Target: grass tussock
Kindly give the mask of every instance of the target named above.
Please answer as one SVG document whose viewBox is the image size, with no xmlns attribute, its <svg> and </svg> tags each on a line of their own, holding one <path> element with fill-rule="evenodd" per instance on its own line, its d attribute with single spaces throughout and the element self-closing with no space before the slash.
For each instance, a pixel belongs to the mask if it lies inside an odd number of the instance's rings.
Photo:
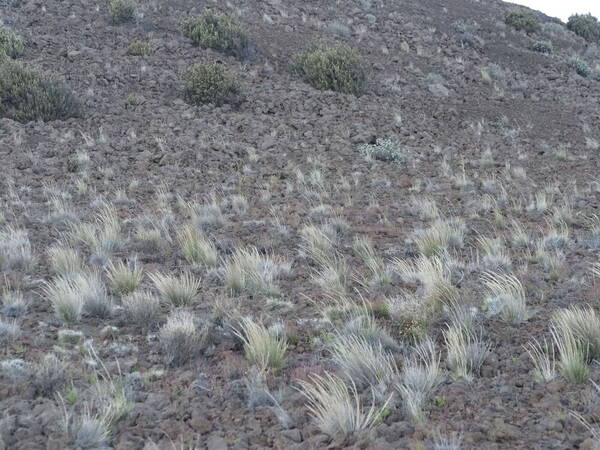
<svg viewBox="0 0 600 450">
<path fill-rule="evenodd" d="M 107 271 L 107 275 L 115 292 L 122 296 L 128 295 L 136 290 L 141 283 L 144 277 L 144 273 L 143 268 L 139 265 L 135 259 L 133 259 L 126 262 L 121 260 L 116 263 L 110 262 Z"/>
<path fill-rule="evenodd" d="M 178 367 L 183 365 L 198 354 L 202 350 L 207 337 L 207 329 L 197 325 L 195 316 L 187 311 L 179 310 L 173 312 L 167 319 L 167 321 L 161 328 L 159 332 L 159 339 L 167 365 L 174 367 Z"/>
<path fill-rule="evenodd" d="M 175 307 L 186 306 L 192 305 L 196 299 L 201 286 L 201 282 L 189 272 L 185 272 L 179 276 L 168 275 L 160 273 L 155 273 L 149 274 L 149 278 L 154 284 L 163 299 L 168 303 Z"/>
<path fill-rule="evenodd" d="M 454 326 L 449 326 L 444 332 L 444 337 L 447 348 L 447 357 L 448 364 L 457 378 L 463 378 L 470 381 L 475 375 L 479 374 L 481 368 L 490 353 L 491 349 L 490 345 L 484 342 L 480 335 L 466 329 Z"/>
<path fill-rule="evenodd" d="M 389 402 L 389 398 L 381 407 L 377 407 L 373 404 L 367 408 L 363 406 L 354 383 L 350 382 L 350 388 L 344 380 L 327 372 L 323 377 L 316 375 L 311 376 L 309 381 L 300 381 L 301 392 L 308 401 L 308 409 L 320 430 L 329 436 L 336 438 L 347 438 L 354 434 L 371 429 L 379 422 Z"/>
<path fill-rule="evenodd" d="M 290 268 L 289 264 L 284 260 L 272 255 L 262 254 L 255 248 L 248 249 L 238 249 L 225 263 L 224 267 L 225 275 L 225 285 L 233 293 L 238 294 L 245 291 L 251 293 L 270 296 L 279 294 L 279 288 L 275 283 L 279 277 L 289 272 Z"/>
<path fill-rule="evenodd" d="M 149 292 L 142 291 L 140 292 L 134 292 L 122 298 L 123 307 L 129 320 L 139 326 L 150 328 L 158 322 L 161 310 L 160 298 Z"/>
<path fill-rule="evenodd" d="M 177 231 L 177 240 L 182 253 L 188 263 L 195 266 L 206 267 L 215 267 L 218 263 L 218 253 L 215 246 L 198 228 L 190 224 L 186 224 Z"/>
<path fill-rule="evenodd" d="M 332 46 L 317 44 L 294 56 L 291 63 L 292 71 L 302 77 L 307 83 L 320 90 L 330 90 L 360 96 L 366 90 L 367 75 L 366 65 L 359 53 L 355 50 L 344 45 Z"/>
<path fill-rule="evenodd" d="M 240 323 L 239 328 L 233 331 L 243 343 L 245 355 L 249 362 L 257 366 L 260 371 L 264 371 L 270 369 L 277 370 L 283 367 L 285 354 L 287 346 L 285 334 L 276 333 L 263 325 L 254 321 L 249 318 L 243 318 Z"/>
</svg>

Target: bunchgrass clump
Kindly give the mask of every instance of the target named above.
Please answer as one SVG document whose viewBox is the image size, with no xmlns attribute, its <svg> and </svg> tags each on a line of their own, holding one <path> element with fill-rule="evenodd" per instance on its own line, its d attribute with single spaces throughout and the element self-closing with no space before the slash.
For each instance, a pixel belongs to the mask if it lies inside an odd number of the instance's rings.
<svg viewBox="0 0 600 450">
<path fill-rule="evenodd" d="M 320 90 L 331 90 L 359 96 L 366 90 L 367 76 L 366 65 L 358 51 L 344 45 L 332 46 L 317 44 L 294 56 L 291 63 L 292 71 L 302 77 L 307 83 Z"/>
<path fill-rule="evenodd" d="M 124 296 L 133 292 L 136 290 L 143 280 L 144 274 L 143 268 L 139 265 L 135 259 L 125 262 L 121 260 L 116 263 L 110 262 L 107 271 L 108 279 L 110 280 L 112 287 L 119 295 Z"/>
<path fill-rule="evenodd" d="M 285 354 L 287 347 L 285 335 L 279 333 L 275 333 L 263 325 L 249 318 L 242 318 L 239 327 L 233 331 L 243 343 L 245 355 L 249 362 L 257 366 L 258 369 L 262 371 L 269 369 L 277 370 L 283 367 Z"/>
<path fill-rule="evenodd" d="M 463 221 L 459 219 L 445 219 L 435 221 L 430 227 L 420 232 L 415 239 L 415 243 L 419 252 L 424 255 L 430 257 L 430 256 L 439 255 L 449 249 L 454 249 L 462 247 L 464 238 L 464 230 L 465 226 Z"/>
<path fill-rule="evenodd" d="M 192 305 L 197 297 L 201 284 L 201 282 L 188 271 L 179 276 L 167 275 L 160 273 L 154 273 L 149 275 L 149 277 L 159 292 L 163 299 L 175 307 Z"/>
<path fill-rule="evenodd" d="M 207 62 L 197 63 L 188 68 L 183 74 L 184 88 L 184 96 L 187 102 L 194 105 L 207 104 L 211 103 L 217 106 L 226 104 L 240 105 L 244 100 L 241 78 L 234 72 L 219 62 Z"/>
<path fill-rule="evenodd" d="M 5 321 L 0 317 L 0 349 L 3 349 L 17 339 L 21 332 L 20 328 L 17 322 L 13 320 L 11 321 Z"/>
<path fill-rule="evenodd" d="M 48 248 L 47 253 L 50 266 L 55 275 L 68 277 L 80 272 L 83 270 L 83 262 L 80 254 L 77 250 L 70 247 L 55 246 Z"/>
<path fill-rule="evenodd" d="M 249 45 L 249 40 L 247 35 L 243 28 L 231 17 L 225 14 L 217 12 L 211 9 L 205 9 L 201 15 L 188 18 L 183 23 L 183 34 L 192 40 L 193 44 L 200 47 L 213 49 L 222 53 L 242 59 L 248 57 Z"/>
<path fill-rule="evenodd" d="M 559 335 L 568 334 L 572 334 L 574 339 L 578 341 L 581 348 L 585 350 L 587 361 L 589 362 L 600 359 L 600 319 L 593 308 L 583 308 L 575 306 L 568 309 L 563 309 L 556 311 L 552 318 Z"/>
<path fill-rule="evenodd" d="M 527 11 L 523 9 L 514 9 L 509 11 L 505 15 L 505 23 L 510 26 L 519 31 L 524 30 L 528 34 L 534 33 L 540 29 L 540 25 L 538 20 L 536 16 L 531 12 Z"/>
<path fill-rule="evenodd" d="M 556 377 L 556 366 L 554 346 L 551 342 L 549 345 L 545 338 L 542 345 L 538 340 L 535 339 L 529 342 L 528 342 L 525 348 L 534 366 L 534 377 L 539 381 L 549 382 Z"/>
<path fill-rule="evenodd" d="M 357 383 L 358 387 L 365 387 L 372 386 L 375 390 L 382 386 L 389 386 L 398 374 L 398 370 L 393 355 L 389 352 L 385 350 L 380 342 L 372 344 L 363 337 L 350 334 L 338 334 L 329 348 L 333 360 L 345 377 Z"/>
<path fill-rule="evenodd" d="M 75 276 L 71 277 L 59 276 L 52 281 L 45 284 L 44 291 L 46 296 L 50 301 L 53 307 L 55 315 L 64 323 L 74 323 L 80 320 L 82 313 L 84 304 L 84 300 L 80 293 L 79 287 Z"/>
<path fill-rule="evenodd" d="M 370 161 L 376 160 L 385 162 L 406 163 L 407 157 L 406 151 L 400 147 L 398 143 L 390 139 L 377 139 L 375 143 L 370 143 L 362 145 L 359 149 L 359 153 L 365 158 Z"/>
<path fill-rule="evenodd" d="M 255 248 L 248 249 L 238 249 L 225 263 L 224 270 L 225 284 L 230 291 L 237 294 L 246 291 L 251 293 L 271 296 L 279 294 L 279 289 L 275 282 L 282 275 L 289 272 L 290 268 L 288 263 L 280 258 L 266 254 L 262 254 Z"/>
<path fill-rule="evenodd" d="M 181 366 L 194 357 L 200 352 L 207 337 L 206 329 L 199 327 L 196 323 L 196 319 L 190 312 L 179 310 L 174 312 L 167 318 L 167 322 L 161 328 L 159 334 L 159 338 L 166 362 L 169 366 L 176 367 Z"/>
<path fill-rule="evenodd" d="M 182 254 L 188 263 L 195 266 L 208 267 L 215 267 L 218 263 L 218 254 L 215 245 L 195 226 L 188 224 L 180 228 L 177 232 L 177 238 Z"/>
<path fill-rule="evenodd" d="M 469 330 L 454 326 L 450 326 L 443 332 L 448 354 L 448 364 L 457 378 L 463 378 L 469 381 L 480 372 L 481 367 L 490 353 L 491 347 L 482 340 L 481 336 Z"/>
<path fill-rule="evenodd" d="M 382 286 L 390 284 L 392 280 L 392 276 L 381 257 L 377 255 L 370 239 L 366 237 L 359 237 L 354 240 L 353 249 L 362 260 L 369 270 L 369 275 L 364 282 L 364 284 L 378 286 Z"/>
<path fill-rule="evenodd" d="M 80 116 L 82 111 L 80 102 L 71 91 L 64 86 L 55 76 L 26 66 L 18 61 L 0 58 L 0 117 L 8 118 L 24 123 L 39 120 L 45 121 L 62 120 Z"/>
<path fill-rule="evenodd" d="M 344 380 L 335 375 L 326 372 L 325 376 L 312 375 L 309 381 L 300 380 L 301 393 L 308 399 L 308 409 L 320 430 L 331 437 L 345 439 L 356 433 L 370 429 L 378 423 L 387 407 L 389 399 L 379 408 L 372 404 L 368 409 L 363 406 L 354 383 L 350 381 L 348 386 Z"/>
<path fill-rule="evenodd" d="M 109 11 L 111 18 L 113 24 L 121 24 L 133 21 L 135 16 L 136 4 L 134 0 L 109 0 L 108 5 Z"/>
<path fill-rule="evenodd" d="M 529 313 L 526 302 L 525 291 L 520 281 L 514 275 L 489 272 L 482 274 L 482 279 L 484 284 L 488 290 L 489 294 L 485 301 L 485 304 L 491 314 L 499 313 L 504 321 L 514 324 L 521 323 L 529 318 Z"/>
<path fill-rule="evenodd" d="M 578 338 L 573 328 L 559 324 L 551 327 L 552 338 L 558 350 L 559 356 L 558 367 L 561 374 L 567 381 L 575 383 L 582 383 L 588 380 L 589 376 L 588 360 L 589 349 L 582 340 Z"/>
<path fill-rule="evenodd" d="M 51 353 L 44 356 L 37 362 L 33 364 L 30 380 L 31 384 L 38 395 L 49 396 L 62 389 L 67 381 L 68 375 L 67 365 L 62 359 Z"/>
<path fill-rule="evenodd" d="M 600 42 L 600 23 L 597 18 L 590 14 L 575 14 L 570 16 L 567 23 L 567 28 L 584 39 L 589 42 L 596 43 Z"/>
<path fill-rule="evenodd" d="M 23 39 L 19 36 L 11 29 L 5 26 L 0 26 L 0 60 L 3 54 L 11 58 L 15 58 L 19 56 L 23 53 L 24 49 L 24 44 Z"/>
<path fill-rule="evenodd" d="M 5 270 L 17 270 L 30 271 L 33 267 L 35 263 L 35 257 L 33 253 L 27 230 L 15 228 L 9 226 L 0 230 L 0 269 Z M 0 79 L 0 84 L 3 82 Z"/>
<path fill-rule="evenodd" d="M 122 304 L 128 319 L 139 326 L 150 328 L 158 322 L 161 310 L 160 305 L 160 298 L 149 292 L 134 292 L 122 298 Z"/>
<path fill-rule="evenodd" d="M 401 373 L 400 380 L 396 385 L 396 388 L 399 392 L 402 398 L 404 408 L 410 419 L 416 422 L 423 421 L 425 417 L 423 409 L 425 404 L 442 380 L 440 369 L 440 356 L 437 351 L 434 341 L 430 338 L 426 337 L 416 346 L 413 355 L 406 360 Z"/>
</svg>

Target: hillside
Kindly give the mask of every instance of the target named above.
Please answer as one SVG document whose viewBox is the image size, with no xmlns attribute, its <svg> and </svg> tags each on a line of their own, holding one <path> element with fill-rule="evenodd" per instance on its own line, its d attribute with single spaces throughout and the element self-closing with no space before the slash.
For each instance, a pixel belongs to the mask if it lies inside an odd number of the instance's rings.
<svg viewBox="0 0 600 450">
<path fill-rule="evenodd" d="M 531 10 L 535 31 L 516 30 L 504 17 L 517 6 L 493 0 L 367 0 L 111 1 L 0 0 L 0 159 L 3 171 L 0 187 L 0 449 L 114 448 L 123 450 L 208 448 L 531 449 L 600 448 L 600 374 L 599 261 L 600 235 L 600 46 L 583 39 L 557 20 Z M 361 72 L 346 80 L 356 94 L 316 89 L 298 58 L 314 44 L 343 51 L 340 72 L 354 59 Z M 226 50 L 194 41 L 207 23 L 216 28 L 224 20 L 235 38 Z M 229 86 L 224 98 L 206 103 L 192 87 L 217 80 Z"/>
</svg>

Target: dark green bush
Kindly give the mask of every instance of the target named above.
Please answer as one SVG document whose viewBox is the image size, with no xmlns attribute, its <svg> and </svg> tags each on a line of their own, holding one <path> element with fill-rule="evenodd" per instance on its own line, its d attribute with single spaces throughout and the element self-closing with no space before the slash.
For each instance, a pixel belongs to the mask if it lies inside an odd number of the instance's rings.
<svg viewBox="0 0 600 450">
<path fill-rule="evenodd" d="M 12 29 L 6 27 L 0 26 L 0 53 L 3 53 L 11 58 L 15 58 L 21 55 L 24 49 L 24 44 L 22 38 L 17 35 Z"/>
<path fill-rule="evenodd" d="M 129 43 L 129 45 L 127 50 L 127 54 L 131 56 L 145 56 L 151 54 L 153 50 L 151 45 L 149 41 L 135 40 Z"/>
<path fill-rule="evenodd" d="M 573 58 L 571 61 L 571 65 L 575 70 L 577 74 L 583 77 L 587 77 L 592 73 L 592 69 L 590 67 L 586 62 L 582 60 L 577 58 Z"/>
<path fill-rule="evenodd" d="M 239 76 L 221 64 L 216 62 L 208 62 L 204 63 L 197 63 L 188 68 L 183 75 L 184 85 L 184 94 L 187 102 L 191 104 L 202 104 L 211 103 L 219 106 L 226 103 L 237 105 L 243 102 L 242 85 Z"/>
<path fill-rule="evenodd" d="M 121 24 L 133 21 L 135 16 L 136 4 L 134 0 L 109 0 L 108 6 L 111 17 L 113 24 Z"/>
<path fill-rule="evenodd" d="M 567 24 L 567 28 L 579 36 L 590 42 L 600 42 L 600 24 L 597 18 L 589 14 L 576 14 L 569 17 Z"/>
<path fill-rule="evenodd" d="M 244 58 L 248 56 L 249 41 L 246 33 L 240 25 L 227 15 L 214 11 L 210 9 L 206 9 L 200 16 L 191 17 L 183 22 L 183 35 L 191 39 L 194 45 L 204 48 L 210 48 L 228 55 L 232 55 L 238 58 Z"/>
<path fill-rule="evenodd" d="M 291 70 L 302 77 L 308 83 L 319 90 L 331 90 L 358 96 L 364 92 L 366 85 L 366 66 L 360 54 L 352 48 L 342 45 L 331 47 L 322 44 L 318 44 L 292 57 Z"/>
<path fill-rule="evenodd" d="M 521 9 L 515 9 L 507 12 L 505 16 L 505 23 L 510 26 L 519 31 L 524 30 L 528 34 L 534 33 L 540 29 L 540 25 L 536 16 L 532 13 L 528 11 Z"/>
<path fill-rule="evenodd" d="M 535 42 L 532 46 L 532 50 L 536 52 L 547 54 L 549 54 L 553 52 L 553 46 L 551 42 L 549 41 L 537 41 L 539 42 Z"/>
<path fill-rule="evenodd" d="M 62 120 L 72 117 L 78 117 L 81 113 L 81 105 L 72 93 L 59 81 L 53 76 L 25 66 L 19 62 L 5 58 L 0 63 L 0 117 L 5 117 L 22 122 L 37 120 L 49 121 L 54 120 Z"/>
</svg>

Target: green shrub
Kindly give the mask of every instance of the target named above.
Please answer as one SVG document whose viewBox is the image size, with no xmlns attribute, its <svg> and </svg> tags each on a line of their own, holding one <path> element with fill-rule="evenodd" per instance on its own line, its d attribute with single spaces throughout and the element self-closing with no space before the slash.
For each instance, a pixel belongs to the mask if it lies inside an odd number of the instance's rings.
<svg viewBox="0 0 600 450">
<path fill-rule="evenodd" d="M 535 42 L 532 46 L 532 50 L 536 52 L 547 54 L 549 54 L 553 52 L 553 46 L 551 42 L 549 41 L 537 41 L 539 42 Z"/>
<path fill-rule="evenodd" d="M 571 61 L 571 65 L 575 70 L 577 74 L 583 77 L 587 77 L 592 73 L 592 69 L 590 67 L 586 62 L 582 60 L 577 58 L 573 58 Z"/>
<path fill-rule="evenodd" d="M 240 58 L 244 58 L 248 56 L 249 41 L 246 33 L 240 25 L 227 15 L 214 11 L 210 9 L 206 9 L 200 16 L 191 17 L 183 22 L 183 35 L 191 39 L 194 45 L 204 48 L 210 48 L 220 52 Z"/>
<path fill-rule="evenodd" d="M 302 77 L 307 83 L 320 90 L 331 90 L 358 96 L 364 92 L 366 85 L 366 68 L 362 58 L 356 50 L 343 45 L 331 47 L 318 44 L 292 57 L 291 70 Z"/>
<path fill-rule="evenodd" d="M 136 4 L 134 0 L 109 0 L 108 7 L 109 5 L 109 10 L 113 24 L 121 24 L 133 21 L 135 13 L 136 8 Z"/>
<path fill-rule="evenodd" d="M 78 117 L 81 113 L 81 105 L 72 93 L 59 81 L 53 76 L 28 67 L 19 62 L 5 58 L 0 64 L 0 117 L 5 117 L 22 122 L 37 120 L 49 121 L 54 120 L 62 120 L 72 117 Z"/>
<path fill-rule="evenodd" d="M 377 160 L 385 162 L 392 162 L 401 163 L 406 161 L 407 157 L 406 152 L 402 150 L 396 142 L 390 139 L 377 139 L 375 143 L 364 144 L 359 149 L 360 154 L 369 160 Z"/>
<path fill-rule="evenodd" d="M 219 106 L 226 103 L 234 104 L 239 104 L 244 100 L 240 78 L 233 72 L 221 64 L 216 62 L 208 62 L 194 64 L 184 72 L 183 79 L 185 84 L 184 89 L 185 99 L 192 104 L 202 104 L 211 103 Z"/>
<path fill-rule="evenodd" d="M 6 27 L 0 26 L 0 53 L 3 53 L 11 58 L 15 58 L 21 55 L 24 49 L 24 44 L 22 38 L 17 35 L 12 29 Z"/>
<path fill-rule="evenodd" d="M 505 16 L 505 23 L 510 26 L 519 31 L 524 30 L 528 34 L 534 33 L 539 30 L 540 26 L 537 17 L 532 13 L 528 11 L 521 9 L 515 9 L 507 12 Z"/>
<path fill-rule="evenodd" d="M 129 45 L 127 50 L 127 54 L 131 56 L 145 56 L 151 54 L 153 50 L 151 45 L 149 41 L 135 40 L 129 43 Z"/>
<path fill-rule="evenodd" d="M 600 24 L 597 18 L 589 14 L 576 14 L 569 17 L 567 24 L 567 28 L 579 36 L 590 42 L 600 42 Z"/>
</svg>

